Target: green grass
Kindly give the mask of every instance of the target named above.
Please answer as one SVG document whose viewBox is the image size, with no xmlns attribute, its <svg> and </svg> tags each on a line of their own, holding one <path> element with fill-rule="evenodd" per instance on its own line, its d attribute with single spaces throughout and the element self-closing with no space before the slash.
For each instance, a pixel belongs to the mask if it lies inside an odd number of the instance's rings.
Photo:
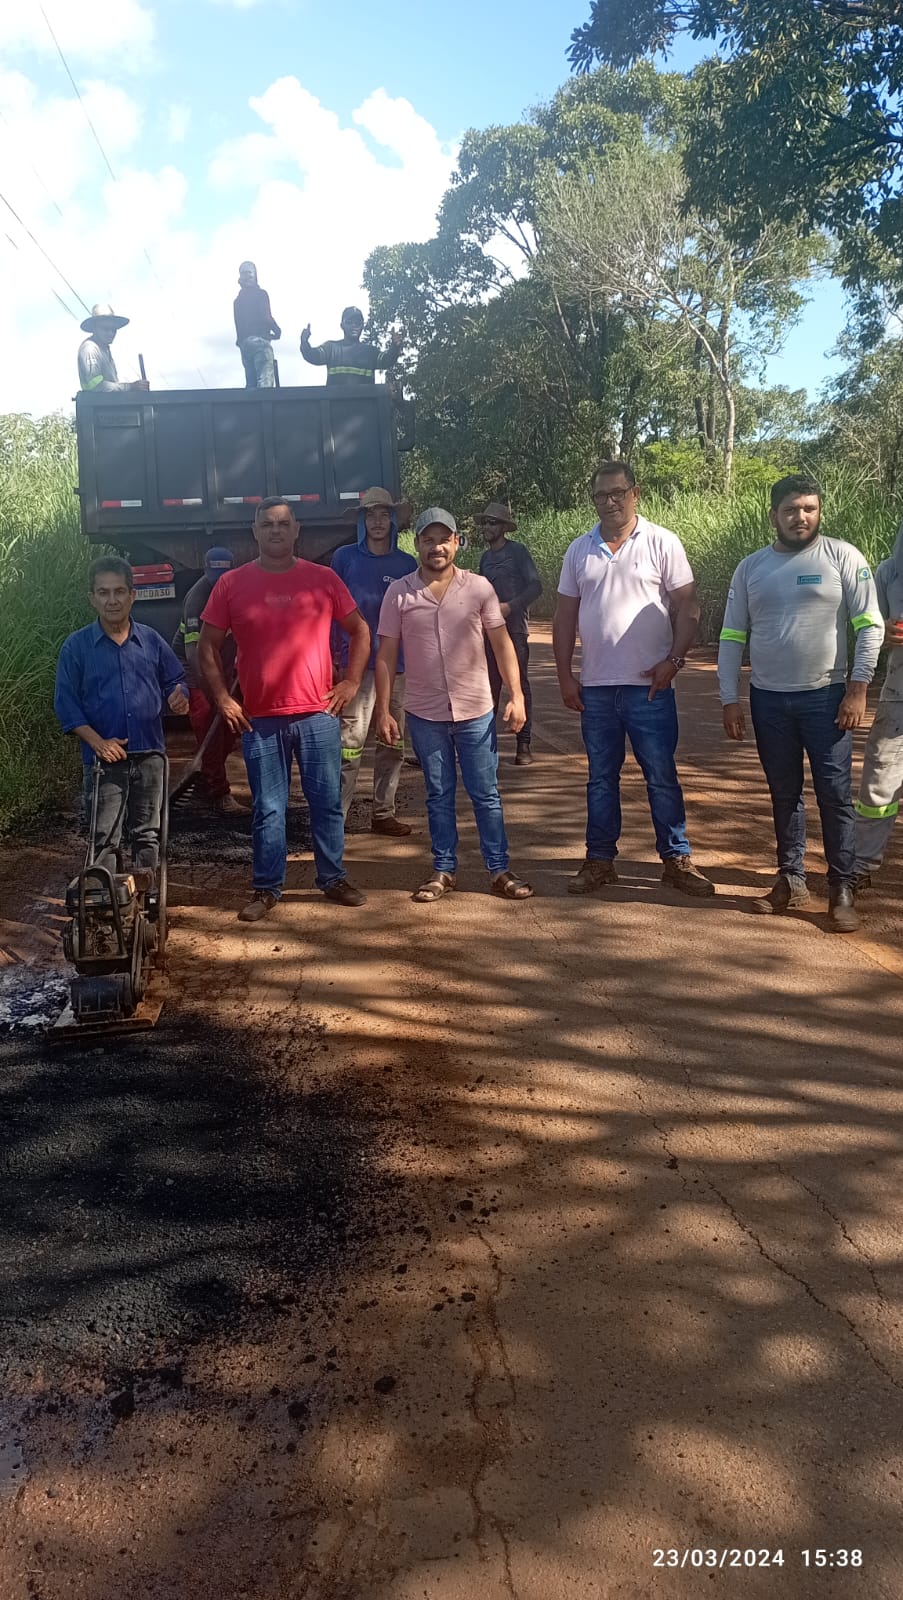
<svg viewBox="0 0 903 1600">
<path fill-rule="evenodd" d="M 74 436 L 65 420 L 54 416 L 34 423 L 28 417 L 0 417 L 0 834 L 22 828 L 72 790 L 79 756 L 73 740 L 62 738 L 52 705 L 57 656 L 64 637 L 88 620 L 85 580 L 88 550 L 79 529 Z"/>
<path fill-rule="evenodd" d="M 656 493 L 643 497 L 640 508 L 649 519 L 670 528 L 681 538 L 696 576 L 702 607 L 701 639 L 710 643 L 718 639 L 730 579 L 739 560 L 771 539 L 766 492 L 749 488 L 728 496 L 683 491 L 666 498 Z M 849 475 L 839 472 L 826 480 L 823 531 L 850 542 L 863 552 L 872 567 L 890 553 L 903 507 L 872 485 L 857 487 Z M 553 611 L 562 557 L 569 541 L 591 528 L 595 518 L 589 501 L 586 510 L 552 513 L 521 520 L 517 535 L 528 545 L 545 584 L 543 596 L 533 612 L 538 617 L 550 617 Z M 480 547 L 467 555 L 476 566 Z"/>
</svg>

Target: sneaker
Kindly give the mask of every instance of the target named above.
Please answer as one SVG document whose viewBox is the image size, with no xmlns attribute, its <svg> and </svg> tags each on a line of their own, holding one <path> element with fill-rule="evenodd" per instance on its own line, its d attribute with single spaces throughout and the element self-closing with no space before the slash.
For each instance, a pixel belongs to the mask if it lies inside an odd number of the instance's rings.
<svg viewBox="0 0 903 1600">
<path fill-rule="evenodd" d="M 345 878 L 321 891 L 325 898 L 335 903 L 347 906 L 359 906 L 366 903 L 366 895 L 354 886 Z"/>
<path fill-rule="evenodd" d="M 533 760 L 530 741 L 518 741 L 516 749 L 515 765 L 525 765 L 532 764 Z"/>
<path fill-rule="evenodd" d="M 662 882 L 691 897 L 708 897 L 715 894 L 715 886 L 694 865 L 690 855 L 681 855 L 669 858 L 663 862 Z"/>
<path fill-rule="evenodd" d="M 381 817 L 373 817 L 371 824 L 371 832 L 378 834 L 393 837 L 409 836 L 413 831 L 411 826 L 393 815 Z"/>
<path fill-rule="evenodd" d="M 761 915 L 783 914 L 789 911 L 800 910 L 810 906 L 811 896 L 802 877 L 781 874 L 767 895 L 753 900 L 751 907 L 753 913 Z"/>
<path fill-rule="evenodd" d="M 238 919 L 247 922 L 255 922 L 265 917 L 277 902 L 277 897 L 269 891 L 255 890 L 251 899 L 238 913 Z"/>
<path fill-rule="evenodd" d="M 852 888 L 854 896 L 872 887 L 872 880 L 869 872 L 857 874 L 852 883 Z"/>
<path fill-rule="evenodd" d="M 568 893 L 576 895 L 582 895 L 594 893 L 618 882 L 618 877 L 613 860 L 585 860 L 575 877 L 568 882 Z"/>
<path fill-rule="evenodd" d="M 833 931 L 842 932 L 853 932 L 859 927 L 860 920 L 854 906 L 853 889 L 848 883 L 829 890 L 829 924 Z"/>
<path fill-rule="evenodd" d="M 226 816 L 247 816 L 249 808 L 241 804 L 230 792 L 218 797 L 211 802 L 211 809 L 218 814 Z"/>
</svg>

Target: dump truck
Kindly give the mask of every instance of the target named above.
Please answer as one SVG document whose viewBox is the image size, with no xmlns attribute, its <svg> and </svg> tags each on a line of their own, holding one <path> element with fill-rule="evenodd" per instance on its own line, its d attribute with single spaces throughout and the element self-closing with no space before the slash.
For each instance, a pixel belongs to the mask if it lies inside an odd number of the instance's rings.
<svg viewBox="0 0 903 1600">
<path fill-rule="evenodd" d="M 355 539 L 356 521 L 348 513 L 365 489 L 377 484 L 400 496 L 399 449 L 400 406 L 390 385 L 358 384 L 340 387 L 306 386 L 251 390 L 225 389 L 79 394 L 75 404 L 82 531 L 93 545 L 118 549 L 133 566 L 138 597 L 134 614 L 170 639 L 178 624 L 185 594 L 202 573 L 205 551 L 212 545 L 228 545 L 240 564 L 256 554 L 251 530 L 256 506 L 267 496 L 280 494 L 295 507 L 301 526 L 298 554 L 326 564 L 337 546 Z"/>
</svg>

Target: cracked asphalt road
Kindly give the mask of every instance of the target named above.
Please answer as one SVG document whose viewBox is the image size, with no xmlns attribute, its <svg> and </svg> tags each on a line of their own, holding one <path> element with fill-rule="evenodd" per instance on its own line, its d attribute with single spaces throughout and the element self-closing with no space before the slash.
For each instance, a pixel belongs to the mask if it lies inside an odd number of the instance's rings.
<svg viewBox="0 0 903 1600">
<path fill-rule="evenodd" d="M 84 1339 L 59 1337 L 84 1311 L 83 1284 L 6 1319 L 6 1420 L 14 1471 L 0 1454 L 0 1600 L 163 1600 L 604 1600 L 616 1596 L 866 1596 L 897 1600 L 903 1591 L 903 1349 L 900 1233 L 903 987 L 901 837 L 858 937 L 827 935 L 822 902 L 805 918 L 753 918 L 747 902 L 770 882 L 774 843 L 756 752 L 723 744 L 710 665 L 681 675 L 682 759 L 694 853 L 719 887 L 715 901 L 689 903 L 661 886 L 637 771 L 627 769 L 621 884 L 597 899 L 567 897 L 566 880 L 582 854 L 584 776 L 576 722 L 557 706 L 546 630 L 536 630 L 537 763 L 517 770 L 503 740 L 502 780 L 514 865 L 536 884 L 537 899 L 515 906 L 488 897 L 468 821 L 459 893 L 432 907 L 409 902 L 427 856 L 418 774 L 406 770 L 402 805 L 418 832 L 399 842 L 352 833 L 348 868 L 371 896 L 360 912 L 327 906 L 313 891 L 310 858 L 293 860 L 285 902 L 262 926 L 237 925 L 246 877 L 229 859 L 173 867 L 175 910 L 165 1030 L 152 1036 L 164 1070 L 179 1037 L 216 1039 L 193 1091 L 216 1105 L 216 1062 L 224 1062 L 218 1161 L 236 1149 L 226 1244 L 193 1185 L 193 1223 L 178 1243 L 229 1261 L 231 1298 L 199 1321 L 196 1297 L 184 1332 L 159 1296 L 173 1278 L 173 1243 L 164 1224 L 168 1114 L 162 1109 L 144 1231 L 139 1327 L 102 1316 L 127 1290 L 129 1252 L 110 1253 L 111 1207 L 97 1191 L 83 1218 L 77 1261 L 95 1249 L 109 1272 Z M 11 1249 L 22 1175 L 7 1168 L 1 1237 L 13 1288 L 55 1249 L 56 1146 L 50 1136 L 38 1230 L 24 1262 Z M 190 1153 L 183 1116 L 170 1175 L 178 1186 Z M 860 1552 L 852 1564 L 815 1567 L 815 1550 Z M 239 1092 L 246 1069 L 254 1115 Z M 190 1049 L 175 1079 L 192 1076 Z"/>
</svg>

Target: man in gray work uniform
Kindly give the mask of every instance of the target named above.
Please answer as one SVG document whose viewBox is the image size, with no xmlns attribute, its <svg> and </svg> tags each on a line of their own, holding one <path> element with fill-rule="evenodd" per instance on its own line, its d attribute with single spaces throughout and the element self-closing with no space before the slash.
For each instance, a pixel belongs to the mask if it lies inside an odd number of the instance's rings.
<svg viewBox="0 0 903 1600">
<path fill-rule="evenodd" d="M 888 647 L 887 668 L 879 704 L 865 747 L 858 799 L 856 803 L 856 891 L 870 887 L 872 874 L 880 867 L 897 817 L 903 785 L 903 525 L 901 521 L 892 555 L 876 567 L 875 578 L 879 607 L 885 623 L 885 643 Z"/>
<path fill-rule="evenodd" d="M 120 383 L 110 348 L 119 330 L 128 325 L 129 319 L 115 314 L 111 306 L 96 304 L 91 313 L 81 324 L 81 330 L 89 335 L 79 347 L 78 356 L 79 383 L 81 391 L 106 393 L 149 390 L 149 383 L 144 379 Z"/>
<path fill-rule="evenodd" d="M 859 925 L 852 894 L 855 874 L 855 815 L 851 793 L 852 731 L 865 715 L 867 686 L 875 671 L 883 635 L 876 588 L 866 559 L 853 545 L 820 534 L 821 492 L 817 481 L 803 474 L 781 478 L 772 488 L 770 519 L 777 536 L 774 543 L 747 556 L 733 574 L 720 640 L 718 667 L 725 733 L 730 740 L 745 738 L 745 720 L 737 695 L 744 646 L 749 642 L 751 673 L 750 708 L 758 752 L 770 789 L 777 842 L 778 878 L 768 895 L 752 903 L 758 913 L 773 914 L 806 907 L 810 898 L 805 879 L 806 818 L 802 792 L 804 752 L 808 758 L 821 819 L 829 889 L 829 920 L 835 932 L 853 931 Z M 856 639 L 852 671 L 847 684 L 847 624 L 852 626 Z"/>
</svg>

